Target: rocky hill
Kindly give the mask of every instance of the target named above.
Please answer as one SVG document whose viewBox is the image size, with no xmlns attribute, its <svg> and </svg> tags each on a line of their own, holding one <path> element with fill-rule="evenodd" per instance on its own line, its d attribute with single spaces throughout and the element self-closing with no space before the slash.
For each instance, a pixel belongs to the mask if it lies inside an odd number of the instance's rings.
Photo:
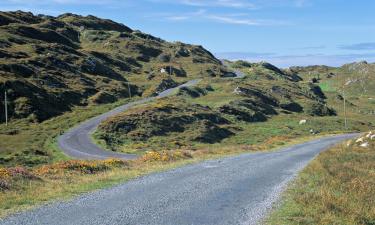
<svg viewBox="0 0 375 225">
<path fill-rule="evenodd" d="M 327 97 L 320 87 L 312 82 L 306 81 L 296 73 L 291 70 L 283 70 L 271 64 L 265 62 L 259 63 L 250 63 L 243 61 L 230 62 L 226 60 L 225 64 L 244 73 L 244 77 L 240 79 L 204 79 L 197 86 L 181 88 L 176 96 L 163 100 L 159 100 L 152 104 L 139 105 L 135 108 L 112 117 L 102 122 L 96 134 L 97 139 L 101 140 L 108 148 L 116 151 L 139 152 L 146 150 L 165 148 L 180 148 L 227 142 L 236 138 L 256 124 L 272 124 L 275 117 L 287 119 L 286 118 L 300 117 L 304 118 L 319 117 L 324 121 L 324 117 L 333 117 L 337 115 L 336 111 L 327 101 Z"/>
<path fill-rule="evenodd" d="M 349 63 L 337 68 L 323 66 L 303 67 L 299 67 L 299 73 L 301 77 L 318 85 L 323 90 L 327 97 L 329 102 L 337 108 L 343 108 L 344 97 L 351 112 L 355 112 L 361 115 L 375 115 L 375 64 L 364 61 L 359 62 Z"/>
<path fill-rule="evenodd" d="M 67 13 L 56 17 L 17 11 L 15 12 L 0 12 L 0 105 L 3 105 L 4 91 L 8 92 L 10 118 L 27 118 L 33 121 L 41 121 L 63 113 L 78 105 L 97 104 L 113 102 L 121 98 L 138 95 L 151 95 L 158 90 L 169 86 L 161 85 L 167 79 L 173 81 L 168 83 L 174 85 L 196 77 L 220 76 L 231 75 L 213 55 L 201 46 L 190 45 L 182 43 L 171 43 L 144 33 L 132 29 L 124 25 L 113 21 L 92 16 L 81 16 Z M 0 115 L 0 122 L 4 121 L 3 114 Z"/>
</svg>

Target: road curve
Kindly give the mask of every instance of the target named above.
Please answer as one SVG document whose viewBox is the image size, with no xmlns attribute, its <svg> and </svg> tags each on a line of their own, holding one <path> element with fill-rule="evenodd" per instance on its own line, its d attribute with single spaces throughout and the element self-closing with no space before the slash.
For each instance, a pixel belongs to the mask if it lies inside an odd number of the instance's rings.
<svg viewBox="0 0 375 225">
<path fill-rule="evenodd" d="M 349 138 L 357 136 L 351 134 L 324 138 L 282 149 L 276 152 L 250 153 L 218 160 L 213 160 L 183 167 L 166 172 L 152 174 L 114 187 L 82 195 L 70 201 L 53 203 L 0 220 L 0 225 L 50 225 L 90 225 L 94 224 L 107 225 L 144 225 L 148 224 L 159 225 L 195 225 L 199 224 L 210 225 L 221 225 L 256 224 L 260 222 L 285 187 L 305 165 L 319 153 L 332 145 Z"/>
<path fill-rule="evenodd" d="M 96 129 L 101 122 L 109 117 L 117 114 L 121 112 L 125 111 L 134 106 L 140 104 L 149 102 L 158 98 L 166 97 L 172 95 L 174 91 L 182 87 L 193 86 L 197 84 L 201 80 L 197 79 L 196 80 L 192 80 L 177 87 L 166 90 L 158 94 L 158 96 L 145 98 L 134 102 L 123 105 L 103 114 L 88 120 L 82 123 L 76 127 L 68 131 L 59 137 L 57 142 L 60 149 L 67 155 L 73 158 L 80 159 L 101 159 L 112 158 L 129 159 L 133 159 L 137 157 L 137 155 L 120 153 L 115 152 L 107 151 L 94 144 L 90 136 Z"/>
<path fill-rule="evenodd" d="M 174 91 L 182 87 L 193 86 L 200 82 L 200 79 L 196 79 L 187 82 L 177 87 L 166 90 L 158 94 L 158 96 L 145 98 L 134 102 L 123 105 L 103 114 L 88 120 L 82 123 L 70 130 L 66 132 L 58 138 L 57 142 L 60 149 L 67 155 L 73 158 L 85 160 L 105 159 L 109 158 L 130 159 L 134 159 L 138 157 L 137 155 L 133 154 L 129 154 L 107 151 L 96 145 L 92 140 L 91 135 L 96 129 L 102 121 L 121 112 L 125 111 L 136 105 L 149 102 L 154 100 L 158 98 L 162 98 L 173 95 Z M 242 78 L 246 75 L 239 71 L 235 71 L 236 78 Z"/>
</svg>

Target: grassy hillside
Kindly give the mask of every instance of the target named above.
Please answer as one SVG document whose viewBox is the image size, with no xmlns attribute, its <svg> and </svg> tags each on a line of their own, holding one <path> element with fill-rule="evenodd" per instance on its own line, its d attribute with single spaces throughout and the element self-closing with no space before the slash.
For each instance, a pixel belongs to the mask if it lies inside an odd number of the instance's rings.
<svg viewBox="0 0 375 225">
<path fill-rule="evenodd" d="M 328 97 L 330 104 L 335 106 L 337 108 L 343 107 L 343 97 L 347 98 L 349 109 L 348 114 L 375 115 L 375 64 L 371 64 L 363 61 L 363 62 L 352 63 L 344 65 L 341 67 L 335 68 L 323 66 L 303 67 L 294 67 L 290 69 L 301 75 L 306 80 L 314 81 L 314 82 L 321 87 Z"/>
<path fill-rule="evenodd" d="M 110 150 L 143 154 L 146 151 L 154 150 L 177 149 L 197 149 L 209 147 L 230 146 L 258 146 L 262 143 L 269 146 L 281 144 L 296 137 L 307 136 L 312 134 L 322 134 L 346 132 L 343 117 L 337 115 L 343 115 L 340 103 L 333 102 L 329 93 L 324 92 L 319 83 L 314 83 L 302 78 L 295 72 L 291 70 L 282 70 L 268 63 L 251 63 L 238 61 L 236 62 L 225 62 L 231 67 L 244 73 L 246 77 L 239 79 L 205 79 L 196 86 L 181 89 L 176 96 L 157 101 L 153 104 L 141 105 L 131 110 L 108 119 L 101 124 L 95 136 L 99 143 Z M 349 117 L 349 125 L 348 130 L 353 131 L 366 130 L 374 125 L 371 121 L 372 114 L 364 116 L 354 111 Z M 299 125 L 299 120 L 307 120 L 307 124 Z M 209 138 L 196 138 L 203 134 Z M 202 109 L 209 116 L 202 116 Z"/>
<path fill-rule="evenodd" d="M 288 191 L 281 206 L 269 219 L 268 224 L 316 224 L 369 225 L 375 223 L 375 203 L 374 199 L 375 191 L 374 187 L 375 183 L 375 177 L 374 173 L 375 167 L 375 137 L 374 133 L 368 133 L 361 139 L 356 139 L 335 147 L 328 151 L 323 153 L 304 170 L 298 179 L 291 187 Z"/>
</svg>

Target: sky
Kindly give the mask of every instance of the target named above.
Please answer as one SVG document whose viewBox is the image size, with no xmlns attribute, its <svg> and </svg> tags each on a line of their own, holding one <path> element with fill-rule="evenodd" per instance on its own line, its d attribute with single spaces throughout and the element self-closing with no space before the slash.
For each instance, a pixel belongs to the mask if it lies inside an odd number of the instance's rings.
<svg viewBox="0 0 375 225">
<path fill-rule="evenodd" d="M 218 57 L 233 60 L 241 59 L 254 62 L 261 61 L 267 61 L 281 67 L 313 65 L 321 64 L 333 66 L 339 66 L 346 63 L 365 60 L 371 62 L 375 62 L 375 0 L 369 0 L 0 0 L 0 11 L 6 11 L 21 10 L 56 16 L 68 12 L 84 15 L 93 15 L 114 20 L 130 27 L 170 41 L 180 41 L 204 46 Z"/>
</svg>

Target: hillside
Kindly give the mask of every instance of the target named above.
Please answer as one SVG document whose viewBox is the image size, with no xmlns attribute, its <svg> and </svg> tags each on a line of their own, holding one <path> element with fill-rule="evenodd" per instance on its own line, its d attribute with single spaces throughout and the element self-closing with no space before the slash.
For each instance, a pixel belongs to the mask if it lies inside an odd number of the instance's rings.
<svg viewBox="0 0 375 225">
<path fill-rule="evenodd" d="M 171 43 L 136 30 L 110 20 L 102 19 L 92 16 L 82 16 L 71 14 L 65 14 L 55 17 L 33 14 L 20 11 L 14 12 L 0 12 L 0 104 L 3 105 L 4 89 L 8 91 L 10 118 L 28 118 L 32 121 L 42 121 L 70 110 L 75 106 L 81 105 L 109 103 L 131 96 L 151 95 L 156 91 L 160 91 L 164 88 L 197 77 L 220 76 L 231 75 L 212 54 L 200 46 L 195 46 L 182 43 Z M 0 114 L 0 121 L 4 123 L 4 115 Z M 169 78 L 169 82 L 162 81 Z"/>
<path fill-rule="evenodd" d="M 322 66 L 300 67 L 294 67 L 290 69 L 301 75 L 306 80 L 312 81 L 317 85 L 321 87 L 328 97 L 329 103 L 337 108 L 342 107 L 344 96 L 348 102 L 349 113 L 354 113 L 362 115 L 375 115 L 375 64 L 373 64 L 363 61 L 361 62 L 349 63 L 337 68 Z"/>
<path fill-rule="evenodd" d="M 138 153 L 158 149 L 197 149 L 212 146 L 235 146 L 245 144 L 258 144 L 276 136 L 282 136 L 287 139 L 312 133 L 323 133 L 336 132 L 342 129 L 342 121 L 336 117 L 337 111 L 327 103 L 327 97 L 318 85 L 311 82 L 305 82 L 298 74 L 291 71 L 284 71 L 268 63 L 250 63 L 241 61 L 233 62 L 225 61 L 227 65 L 233 69 L 239 70 L 246 75 L 239 79 L 217 78 L 205 79 L 196 86 L 181 89 L 176 96 L 161 100 L 151 104 L 140 105 L 133 109 L 105 120 L 100 126 L 95 136 L 101 144 L 112 150 L 133 153 Z M 308 118 L 309 122 L 306 126 L 298 125 L 299 121 Z M 357 122 L 353 124 L 353 129 L 360 129 L 362 125 Z"/>
</svg>

